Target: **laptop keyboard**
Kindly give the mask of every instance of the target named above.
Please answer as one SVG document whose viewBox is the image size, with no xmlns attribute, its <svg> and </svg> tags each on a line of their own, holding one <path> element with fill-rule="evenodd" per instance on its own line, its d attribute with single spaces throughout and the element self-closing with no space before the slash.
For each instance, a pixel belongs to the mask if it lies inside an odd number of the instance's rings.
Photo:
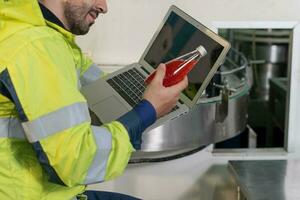
<svg viewBox="0 0 300 200">
<path fill-rule="evenodd" d="M 114 88 L 127 102 L 128 103 L 133 107 L 139 103 L 142 99 L 146 86 L 144 82 L 145 78 L 145 76 L 136 69 L 134 68 L 131 69 L 116 76 L 112 78 L 107 80 L 108 84 Z M 177 110 L 179 108 L 177 105 L 171 110 L 173 111 Z"/>
<path fill-rule="evenodd" d="M 127 102 L 133 107 L 139 103 L 142 99 L 142 97 L 146 87 L 144 82 L 145 76 L 136 69 L 134 68 L 133 68 L 129 70 L 112 78 L 107 81 Z"/>
</svg>

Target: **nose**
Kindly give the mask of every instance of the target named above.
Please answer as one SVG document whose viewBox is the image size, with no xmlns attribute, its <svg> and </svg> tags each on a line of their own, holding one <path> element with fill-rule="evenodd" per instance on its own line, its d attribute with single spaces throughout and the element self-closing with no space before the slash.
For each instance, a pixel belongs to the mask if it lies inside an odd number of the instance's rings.
<svg viewBox="0 0 300 200">
<path fill-rule="evenodd" d="M 97 2 L 96 7 L 102 11 L 102 13 L 107 13 L 108 9 L 107 7 L 107 3 L 106 0 L 97 0 Z"/>
</svg>

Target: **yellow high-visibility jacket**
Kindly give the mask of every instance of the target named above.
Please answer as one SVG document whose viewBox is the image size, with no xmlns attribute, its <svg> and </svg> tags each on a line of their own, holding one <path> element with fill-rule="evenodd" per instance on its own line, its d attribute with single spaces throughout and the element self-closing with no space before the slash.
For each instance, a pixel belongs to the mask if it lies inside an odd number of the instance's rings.
<svg viewBox="0 0 300 200">
<path fill-rule="evenodd" d="M 120 175 L 126 166 L 131 154 L 134 149 L 131 143 L 127 127 L 117 120 L 99 127 L 91 126 L 90 118 L 86 101 L 79 91 L 80 82 L 89 82 L 84 78 L 93 70 L 98 73 L 96 68 L 90 60 L 83 56 L 79 48 L 75 43 L 73 35 L 59 26 L 44 19 L 39 6 L 36 0 L 0 0 L 0 199 L 24 200 L 31 199 L 48 200 L 71 199 L 84 191 L 87 184 L 105 181 Z"/>
</svg>

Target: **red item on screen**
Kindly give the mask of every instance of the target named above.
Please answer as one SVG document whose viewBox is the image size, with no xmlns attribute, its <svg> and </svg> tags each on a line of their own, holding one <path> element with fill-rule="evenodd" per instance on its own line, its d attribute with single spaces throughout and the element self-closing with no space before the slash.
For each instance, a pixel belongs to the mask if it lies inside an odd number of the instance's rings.
<svg viewBox="0 0 300 200">
<path fill-rule="evenodd" d="M 165 76 L 163 80 L 163 84 L 165 87 L 169 87 L 178 83 L 183 80 L 186 75 L 190 72 L 197 63 L 198 62 L 197 60 L 193 60 L 188 63 L 180 70 L 175 74 L 173 73 L 179 68 L 180 68 L 185 61 L 186 60 L 174 60 L 167 63 L 166 64 L 166 72 Z M 153 79 L 156 73 L 156 71 L 155 71 L 149 75 L 145 81 L 146 84 L 150 84 L 150 83 Z"/>
</svg>

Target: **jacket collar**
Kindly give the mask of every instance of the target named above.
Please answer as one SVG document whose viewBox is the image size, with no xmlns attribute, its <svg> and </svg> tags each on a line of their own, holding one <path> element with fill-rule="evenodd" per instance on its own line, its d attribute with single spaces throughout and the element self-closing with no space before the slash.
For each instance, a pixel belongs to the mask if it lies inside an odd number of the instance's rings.
<svg viewBox="0 0 300 200">
<path fill-rule="evenodd" d="M 41 9 L 42 14 L 45 20 L 46 19 L 48 21 L 53 23 L 59 26 L 64 29 L 66 29 L 61 21 L 56 17 L 54 13 L 51 12 L 48 8 L 43 5 L 44 4 L 39 3 L 39 5 Z"/>
<path fill-rule="evenodd" d="M 74 43 L 75 39 L 74 35 L 66 29 L 62 22 L 60 21 L 58 17 L 46 7 L 43 4 L 39 3 L 40 8 L 43 16 L 45 20 L 47 25 L 56 30 L 65 36 L 70 42 Z"/>
</svg>

